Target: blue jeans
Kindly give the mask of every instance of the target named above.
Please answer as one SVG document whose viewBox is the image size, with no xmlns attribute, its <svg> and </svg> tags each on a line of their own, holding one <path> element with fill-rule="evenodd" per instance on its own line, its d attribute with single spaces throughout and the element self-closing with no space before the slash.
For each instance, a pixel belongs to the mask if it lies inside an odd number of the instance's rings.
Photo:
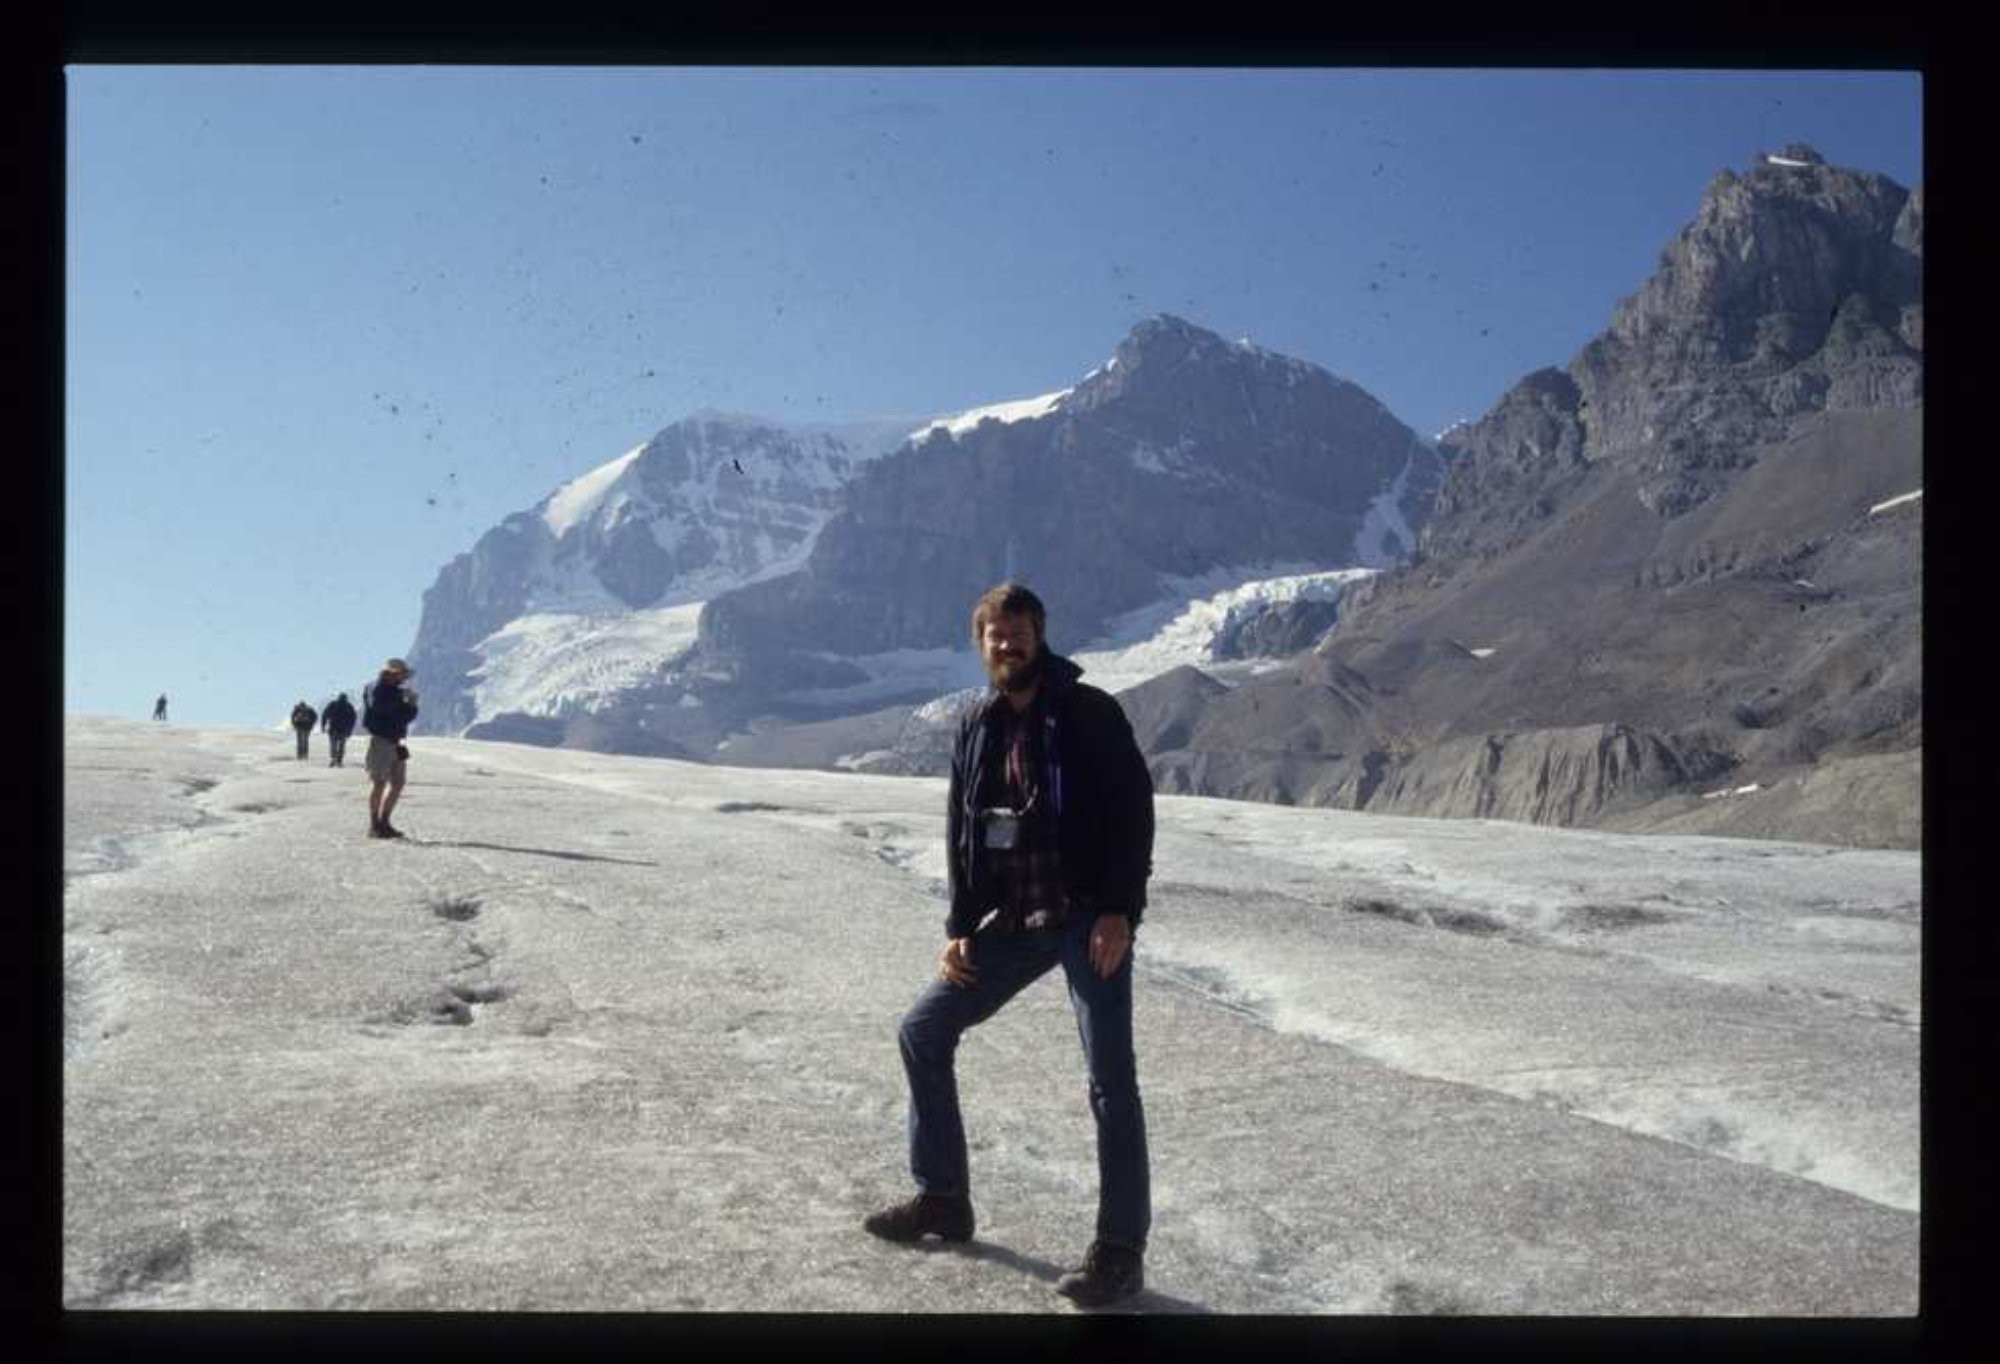
<svg viewBox="0 0 2000 1364">
<path fill-rule="evenodd" d="M 1089 1073 L 1089 1102 L 1096 1123 L 1099 1178 L 1097 1237 L 1143 1252 L 1150 1223 L 1149 1173 L 1143 1112 L 1137 1083 L 1132 1028 L 1132 948 L 1109 979 L 1099 977 L 1088 962 L 1088 943 L 1095 916 L 1083 915 L 1059 927 L 1008 932 L 988 929 L 975 934 L 972 961 L 977 980 L 963 987 L 936 978 L 900 1022 L 899 1039 L 911 1095 L 908 1117 L 910 1167 L 918 1188 L 925 1193 L 960 1197 L 969 1193 L 968 1157 L 954 1071 L 955 1052 L 961 1035 L 999 1010 L 1009 1000 L 1060 962 L 1064 970 Z"/>
</svg>

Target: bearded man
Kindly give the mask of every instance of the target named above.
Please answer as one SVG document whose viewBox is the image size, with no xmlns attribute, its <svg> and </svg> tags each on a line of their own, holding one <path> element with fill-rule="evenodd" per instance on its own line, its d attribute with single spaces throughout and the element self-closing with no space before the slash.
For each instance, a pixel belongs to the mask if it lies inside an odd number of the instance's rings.
<svg viewBox="0 0 2000 1364">
<path fill-rule="evenodd" d="M 975 603 L 971 630 L 993 688 L 966 713 L 957 736 L 949 785 L 947 830 L 951 903 L 937 976 L 900 1023 L 899 1040 L 910 1091 L 907 1132 L 916 1196 L 864 1219 L 866 1230 L 891 1241 L 969 1241 L 974 1229 L 966 1146 L 953 1063 L 960 1037 L 1058 964 L 1063 968 L 1087 1063 L 1090 1107 L 1096 1122 L 1099 1192 L 1095 1235 L 1081 1267 L 1061 1277 L 1056 1290 L 1083 1306 L 1101 1306 L 1140 1292 L 1150 1216 L 1149 1168 L 1132 1033 L 1133 937 L 1145 906 L 1154 828 L 1152 779 L 1125 715 L 1111 695 L 1080 681 L 1081 667 L 1045 648 L 1045 607 L 1030 589 L 1009 581 L 991 589 Z"/>
</svg>

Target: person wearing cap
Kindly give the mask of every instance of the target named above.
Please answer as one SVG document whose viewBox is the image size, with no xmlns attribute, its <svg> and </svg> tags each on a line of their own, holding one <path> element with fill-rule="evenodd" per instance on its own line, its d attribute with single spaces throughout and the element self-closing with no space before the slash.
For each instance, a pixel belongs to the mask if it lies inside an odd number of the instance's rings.
<svg viewBox="0 0 2000 1364">
<path fill-rule="evenodd" d="M 371 734 L 363 765 L 371 781 L 369 838 L 400 839 L 404 837 L 389 821 L 405 783 L 408 751 L 403 741 L 418 711 L 416 692 L 406 685 L 414 672 L 401 657 L 386 660 L 376 681 L 364 688 L 362 725 Z"/>
</svg>

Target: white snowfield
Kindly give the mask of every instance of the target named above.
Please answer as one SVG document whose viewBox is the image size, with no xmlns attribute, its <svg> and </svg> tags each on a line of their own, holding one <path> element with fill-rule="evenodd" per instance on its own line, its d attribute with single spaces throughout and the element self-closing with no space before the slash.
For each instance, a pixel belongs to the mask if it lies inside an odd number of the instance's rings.
<svg viewBox="0 0 2000 1364">
<path fill-rule="evenodd" d="M 1406 488 L 1408 475 L 1416 454 L 1414 449 L 1390 485 L 1373 499 L 1355 542 L 1355 557 L 1361 565 L 1378 569 L 1387 568 L 1409 553 L 1416 543 L 1416 535 L 1401 512 L 1400 502 Z M 1396 543 L 1393 547 L 1389 543 L 1392 537 Z"/>
<path fill-rule="evenodd" d="M 916 442 L 923 442 L 935 431 L 942 430 L 954 438 L 968 433 L 987 420 L 1009 423 L 1041 417 L 1055 411 L 1062 400 L 1073 391 L 1073 387 L 1030 398 L 1006 401 L 977 407 L 951 417 L 938 419 L 909 432 L 907 439 Z"/>
<path fill-rule="evenodd" d="M 1270 565 L 1219 569 L 1203 575 L 1165 580 L 1163 598 L 1114 619 L 1103 635 L 1083 644 L 1070 656 L 1084 668 L 1086 681 L 1112 692 L 1129 689 L 1180 666 L 1196 666 L 1213 673 L 1233 675 L 1257 669 L 1257 662 L 1238 660 L 1218 663 L 1214 646 L 1232 626 L 1271 607 L 1295 601 L 1336 601 L 1348 586 L 1376 575 L 1377 569 L 1301 570 L 1296 566 Z"/>
<path fill-rule="evenodd" d="M 535 716 L 560 716 L 591 708 L 677 663 L 696 640 L 703 599 L 635 611 L 534 612 L 511 622 L 474 646 L 482 662 L 473 671 L 473 698 L 481 720 L 509 712 Z M 1295 565 L 1254 565 L 1219 569 L 1200 576 L 1163 580 L 1159 600 L 1116 618 L 1104 634 L 1080 645 L 1074 654 L 1093 684 L 1112 691 L 1124 690 L 1180 666 L 1198 666 L 1226 681 L 1274 665 L 1268 660 L 1218 660 L 1213 647 L 1222 632 L 1257 612 L 1294 600 L 1334 601 L 1348 587 L 1377 573 L 1373 568 L 1314 570 Z M 927 692 L 942 698 L 985 683 L 982 667 L 969 645 L 963 648 L 901 649 L 873 655 L 843 657 L 866 673 L 866 680 L 847 687 L 796 692 L 791 699 L 804 703 L 861 708 Z"/>
<path fill-rule="evenodd" d="M 933 976 L 943 922 L 942 780 L 729 768 L 418 737 L 396 843 L 366 840 L 363 773 L 292 758 L 290 736 L 74 716 L 66 723 L 62 1276 L 65 1307 L 1024 1313 L 1068 1311 L 1049 1289 L 1091 1238 L 1097 1175 L 1081 1054 L 1060 979 L 1043 980 L 966 1037 L 959 1055 L 979 1233 L 957 1250 L 895 1248 L 861 1232 L 861 1217 L 908 1190 L 896 1020 Z M 1919 856 L 1711 838 L 1628 836 L 1160 797 L 1151 899 L 1136 941 L 1136 1027 L 1155 1213 L 1139 1313 L 1912 1316 L 1918 1307 Z"/>
<path fill-rule="evenodd" d="M 551 532 L 559 537 L 595 513 L 645 448 L 641 445 L 565 484 L 550 496 L 543 513 L 544 520 Z"/>
<path fill-rule="evenodd" d="M 626 612 L 582 613 L 533 613 L 512 621 L 478 644 L 481 663 L 474 671 L 473 697 L 480 717 L 509 713 L 556 717 L 590 706 L 642 682 L 681 656 L 695 642 L 702 601 Z"/>
</svg>

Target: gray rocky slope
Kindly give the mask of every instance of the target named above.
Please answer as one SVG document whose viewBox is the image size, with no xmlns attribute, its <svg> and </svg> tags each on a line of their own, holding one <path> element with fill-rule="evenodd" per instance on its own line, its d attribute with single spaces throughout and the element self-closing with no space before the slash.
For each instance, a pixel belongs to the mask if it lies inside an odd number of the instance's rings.
<svg viewBox="0 0 2000 1364">
<path fill-rule="evenodd" d="M 1881 176 L 1829 166 L 1806 147 L 1738 174 L 1724 170 L 1707 188 L 1694 221 L 1664 250 L 1658 270 L 1567 367 L 1530 374 L 1478 421 L 1440 438 L 1449 466 L 1415 556 L 1356 597 L 1314 652 L 1282 671 L 1222 692 L 1163 679 L 1125 694 L 1162 789 L 1406 813 L 1796 837 L 1910 847 L 1920 838 L 1922 501 L 1922 363 L 1922 197 Z"/>
</svg>

